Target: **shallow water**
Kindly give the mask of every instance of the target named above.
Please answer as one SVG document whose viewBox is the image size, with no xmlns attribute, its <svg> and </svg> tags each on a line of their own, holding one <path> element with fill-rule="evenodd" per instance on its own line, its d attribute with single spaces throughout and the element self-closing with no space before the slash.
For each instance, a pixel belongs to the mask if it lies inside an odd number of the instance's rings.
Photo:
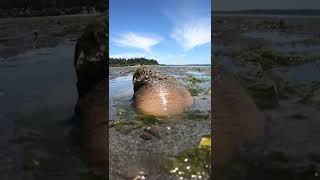
<svg viewBox="0 0 320 180">
<path fill-rule="evenodd" d="M 4 172 L 2 168 L 6 168 L 5 174 L 0 174 L 0 179 L 35 179 L 43 177 L 47 179 L 91 179 L 90 170 L 82 159 L 81 151 L 71 138 L 69 134 L 71 127 L 67 124 L 73 113 L 74 106 L 77 98 L 76 83 L 76 78 L 73 66 L 74 44 L 66 42 L 52 48 L 47 48 L 34 50 L 17 56 L 4 59 L 0 62 L 0 87 L 1 91 L 0 102 L 0 117 L 3 124 L 8 124 L 8 126 L 1 126 L 0 131 L 5 134 L 0 143 L 6 147 L 5 149 L 1 148 L 0 153 L 9 155 L 5 159 L 11 159 L 10 163 L 1 157 L 0 166 L 0 172 Z"/>
<path fill-rule="evenodd" d="M 114 79 L 109 80 L 109 95 L 110 97 L 127 96 L 132 96 L 133 94 L 133 84 L 132 82 L 133 76 L 134 75 L 130 74 L 126 76 L 122 76 Z"/>
<path fill-rule="evenodd" d="M 133 92 L 133 85 L 132 80 L 133 76 L 132 74 L 128 74 L 130 75 L 120 77 L 113 79 L 109 80 L 109 105 L 110 109 L 109 114 L 109 120 L 113 120 L 115 119 L 116 109 L 114 106 L 115 105 L 114 101 L 117 99 L 121 98 L 127 103 L 131 103 L 130 100 L 132 98 Z"/>
<path fill-rule="evenodd" d="M 204 76 L 210 76 L 208 74 L 204 72 L 194 71 L 188 71 L 185 73 L 195 76 L 199 76 L 197 77 L 201 76 L 199 77 Z"/>
<path fill-rule="evenodd" d="M 75 74 L 72 63 L 73 49 L 73 45 L 69 44 L 62 44 L 54 48 L 36 50 L 36 52 L 29 52 L 24 55 L 9 58 L 0 64 L 1 71 L 0 72 L 0 82 L 1 80 L 0 88 L 4 94 L 1 98 L 0 104 L 3 105 L 0 111 L 7 112 L 17 111 L 21 112 L 21 108 L 23 108 L 29 104 L 32 104 L 33 108 L 36 109 L 36 104 L 42 108 L 49 107 L 56 107 L 60 105 L 68 106 L 69 108 L 73 106 L 76 98 L 77 97 L 75 84 L 76 80 Z"/>
</svg>

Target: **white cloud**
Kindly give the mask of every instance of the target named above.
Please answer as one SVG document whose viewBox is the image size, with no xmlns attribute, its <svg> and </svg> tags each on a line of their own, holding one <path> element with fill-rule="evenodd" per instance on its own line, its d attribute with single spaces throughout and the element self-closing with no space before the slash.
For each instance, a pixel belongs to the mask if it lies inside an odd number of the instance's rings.
<svg viewBox="0 0 320 180">
<path fill-rule="evenodd" d="M 113 39 L 117 46 L 124 47 L 132 47 L 145 50 L 145 51 L 149 52 L 151 51 L 151 47 L 158 44 L 161 41 L 160 38 L 145 35 L 137 34 L 132 32 L 128 32 L 130 33 L 123 34 L 118 37 Z"/>
<path fill-rule="evenodd" d="M 176 23 L 172 33 L 171 32 L 171 37 L 177 41 L 186 51 L 193 49 L 194 47 L 202 45 L 211 42 L 211 22 L 210 18 L 203 18 L 199 19 L 193 18 L 191 18 L 181 23 Z"/>
</svg>

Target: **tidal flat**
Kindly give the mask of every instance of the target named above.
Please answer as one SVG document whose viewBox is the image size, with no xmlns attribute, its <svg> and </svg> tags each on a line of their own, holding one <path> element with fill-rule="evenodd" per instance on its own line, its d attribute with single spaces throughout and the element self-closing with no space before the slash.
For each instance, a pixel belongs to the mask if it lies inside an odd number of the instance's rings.
<svg viewBox="0 0 320 180">
<path fill-rule="evenodd" d="M 152 68 L 175 78 L 188 89 L 197 89 L 192 93 L 193 99 L 193 105 L 182 114 L 170 117 L 164 117 L 146 116 L 136 113 L 132 104 L 133 92 L 133 74 L 138 67 L 109 67 L 109 74 L 109 161 L 110 179 L 131 179 L 135 177 L 142 176 L 148 179 L 178 179 L 182 178 L 187 179 L 202 177 L 202 179 L 208 179 L 211 174 L 211 70 L 211 66 L 152 66 Z"/>
<path fill-rule="evenodd" d="M 320 151 L 320 131 L 319 91 L 320 55 L 319 51 L 320 39 L 319 33 L 320 27 L 320 17 L 296 16 L 284 16 L 222 15 L 216 15 L 213 19 L 213 41 L 215 46 L 213 52 L 214 60 L 223 67 L 226 73 L 238 81 L 255 103 L 258 108 L 264 115 L 266 119 L 265 131 L 263 138 L 252 144 L 243 144 L 237 151 L 236 155 L 224 167 L 213 172 L 218 178 L 229 179 L 317 179 L 320 171 L 320 164 L 317 158 Z"/>
<path fill-rule="evenodd" d="M 0 108 L 0 119 L 2 124 L 0 132 L 0 179 L 10 179 L 14 180 L 23 179 L 27 180 L 42 179 L 95 179 L 91 167 L 87 164 L 86 159 L 80 145 L 70 132 L 74 125 L 71 121 L 77 98 L 76 76 L 73 64 L 75 42 L 89 22 L 94 19 L 94 16 L 80 16 L 39 17 L 33 18 L 14 18 L 0 19 Z M 38 39 L 34 38 L 34 32 L 38 32 Z"/>
</svg>

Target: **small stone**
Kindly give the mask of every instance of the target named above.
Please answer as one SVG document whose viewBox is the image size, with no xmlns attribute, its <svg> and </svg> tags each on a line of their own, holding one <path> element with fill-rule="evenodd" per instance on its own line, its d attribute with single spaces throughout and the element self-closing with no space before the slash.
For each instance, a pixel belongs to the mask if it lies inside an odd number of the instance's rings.
<svg viewBox="0 0 320 180">
<path fill-rule="evenodd" d="M 208 95 L 211 95 L 211 88 L 209 88 L 207 92 Z"/>
<path fill-rule="evenodd" d="M 158 125 L 152 125 L 152 126 L 145 129 L 146 131 L 153 135 L 157 137 L 160 137 L 160 126 Z"/>
<path fill-rule="evenodd" d="M 144 133 L 140 135 L 140 138 L 144 139 L 145 141 L 150 140 L 152 140 L 152 136 L 150 134 Z"/>
</svg>

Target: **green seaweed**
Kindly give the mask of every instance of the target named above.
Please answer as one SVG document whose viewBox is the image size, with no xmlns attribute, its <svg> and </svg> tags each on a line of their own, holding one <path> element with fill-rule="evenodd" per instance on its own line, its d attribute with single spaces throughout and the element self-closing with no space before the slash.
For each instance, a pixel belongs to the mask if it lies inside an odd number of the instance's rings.
<svg viewBox="0 0 320 180">
<path fill-rule="evenodd" d="M 200 143 L 193 148 L 185 150 L 174 157 L 169 157 L 166 162 L 164 169 L 172 176 L 177 176 L 175 177 L 190 179 L 192 178 L 207 179 L 210 177 L 211 173 L 211 143 L 201 143 L 202 142 L 203 142 L 201 139 Z M 207 141 L 207 139 L 211 142 L 211 137 L 212 136 L 208 135 L 204 137 Z"/>
<path fill-rule="evenodd" d="M 109 125 L 110 128 L 114 128 L 118 131 L 122 133 L 127 134 L 136 129 L 142 128 L 146 126 L 154 125 L 164 123 L 162 118 L 158 117 L 149 115 L 145 115 L 137 114 L 134 109 L 131 103 L 127 100 L 123 98 L 120 98 L 115 100 L 115 105 L 113 106 L 117 108 L 116 109 L 117 119 Z"/>
<path fill-rule="evenodd" d="M 159 117 L 154 116 L 150 115 L 137 115 L 136 119 L 144 124 L 142 125 L 154 125 L 161 124 L 163 123 L 163 119 L 162 119 Z"/>
<path fill-rule="evenodd" d="M 296 65 L 316 60 L 317 58 L 314 56 L 305 56 L 297 54 L 283 54 L 274 52 L 272 49 L 266 48 L 265 48 L 250 47 L 242 49 L 233 51 L 231 55 L 232 57 L 236 59 L 242 63 L 249 62 L 261 65 L 261 66 L 263 70 L 267 70 L 272 68 L 276 66 L 285 66 Z"/>
<path fill-rule="evenodd" d="M 199 78 L 192 76 L 187 76 L 185 79 L 187 83 L 193 84 L 202 83 L 209 81 L 210 81 L 210 78 Z"/>
<path fill-rule="evenodd" d="M 118 131 L 124 134 L 127 134 L 136 129 L 142 128 L 144 126 L 141 122 L 137 121 L 118 120 L 116 120 L 116 121 L 110 124 L 109 126 L 110 128 L 114 128 Z"/>
<path fill-rule="evenodd" d="M 192 120 L 207 120 L 211 118 L 211 113 L 207 111 L 193 110 L 189 110 L 191 111 L 188 111 L 184 114 L 186 114 L 186 118 Z"/>
<path fill-rule="evenodd" d="M 190 92 L 191 96 L 196 96 L 200 95 L 200 94 L 205 92 L 205 89 L 197 85 L 188 85 L 187 88 L 188 91 Z"/>
<path fill-rule="evenodd" d="M 207 82 L 211 80 L 210 78 L 199 78 L 192 76 L 187 76 L 189 77 L 182 78 L 183 82 L 185 85 L 188 91 L 190 92 L 191 96 L 197 96 L 201 94 L 206 93 L 206 89 L 200 86 L 201 83 L 203 83 Z"/>
</svg>

